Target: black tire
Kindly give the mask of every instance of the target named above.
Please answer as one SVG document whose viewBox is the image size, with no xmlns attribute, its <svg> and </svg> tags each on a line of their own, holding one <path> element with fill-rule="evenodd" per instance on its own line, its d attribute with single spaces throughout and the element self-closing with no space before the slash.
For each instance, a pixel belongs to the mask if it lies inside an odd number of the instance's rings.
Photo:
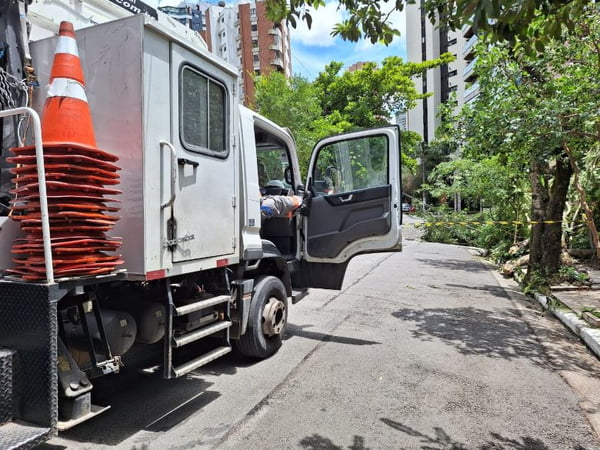
<svg viewBox="0 0 600 450">
<path fill-rule="evenodd" d="M 288 302 L 285 288 L 281 280 L 273 276 L 268 276 L 257 279 L 252 297 L 247 327 L 245 334 L 241 336 L 239 340 L 234 342 L 239 353 L 247 357 L 263 359 L 271 356 L 276 353 L 282 344 L 282 339 L 287 321 Z M 271 301 L 276 305 L 277 312 L 276 314 L 278 327 L 277 332 L 270 335 L 263 330 L 265 306 L 269 305 Z"/>
</svg>

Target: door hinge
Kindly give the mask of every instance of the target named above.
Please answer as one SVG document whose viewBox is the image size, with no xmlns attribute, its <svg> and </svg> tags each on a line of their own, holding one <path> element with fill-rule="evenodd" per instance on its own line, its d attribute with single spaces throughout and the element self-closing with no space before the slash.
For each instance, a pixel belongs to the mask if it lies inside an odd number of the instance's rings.
<svg viewBox="0 0 600 450">
<path fill-rule="evenodd" d="M 235 249 L 236 247 L 237 241 L 235 237 L 232 237 L 232 248 Z"/>
<path fill-rule="evenodd" d="M 235 208 L 236 208 L 237 201 L 237 197 L 235 195 L 233 196 L 232 197 L 232 207 Z"/>
</svg>

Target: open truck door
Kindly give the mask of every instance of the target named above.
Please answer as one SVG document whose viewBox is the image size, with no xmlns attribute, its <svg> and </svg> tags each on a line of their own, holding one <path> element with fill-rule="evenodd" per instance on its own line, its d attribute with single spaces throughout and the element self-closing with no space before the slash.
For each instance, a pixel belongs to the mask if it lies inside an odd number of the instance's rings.
<svg viewBox="0 0 600 450">
<path fill-rule="evenodd" d="M 354 256 L 360 254 L 401 250 L 401 214 L 400 139 L 398 126 L 359 131 L 327 138 L 319 142 L 313 151 L 309 165 L 306 189 L 312 193 L 311 203 L 303 224 L 303 251 L 299 276 L 296 282 L 304 287 L 315 287 L 340 290 L 348 262 Z"/>
</svg>

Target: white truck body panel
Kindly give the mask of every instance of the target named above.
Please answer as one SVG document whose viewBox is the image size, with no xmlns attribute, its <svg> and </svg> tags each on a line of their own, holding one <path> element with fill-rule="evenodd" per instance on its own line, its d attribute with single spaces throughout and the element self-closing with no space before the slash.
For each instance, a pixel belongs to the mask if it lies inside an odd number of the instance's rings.
<svg viewBox="0 0 600 450">
<path fill-rule="evenodd" d="M 192 272 L 213 267 L 225 258 L 230 265 L 238 260 L 239 244 L 235 238 L 239 233 L 238 208 L 234 208 L 239 187 L 238 163 L 239 145 L 233 146 L 237 129 L 237 100 L 233 91 L 236 81 L 236 70 L 202 48 L 193 49 L 152 19 L 139 15 L 77 31 L 77 39 L 98 148 L 119 156 L 121 170 L 121 217 L 110 234 L 123 238 L 122 254 L 125 261 L 123 268 L 131 278 L 158 277 Z M 178 71 L 183 61 L 188 61 L 203 71 L 224 81 L 228 90 L 228 157 L 224 159 L 188 152 L 182 147 L 179 136 Z M 34 99 L 34 107 L 41 112 L 46 96 L 45 89 L 52 64 L 56 42 L 55 37 L 32 43 L 31 49 L 41 87 Z M 172 206 L 160 208 L 170 197 L 173 159 L 161 141 L 167 141 L 175 145 L 177 157 L 196 161 L 199 165 L 195 175 L 187 165 L 176 167 L 176 199 Z M 167 222 L 174 208 L 180 212 L 174 214 L 178 224 L 178 237 L 194 235 L 194 239 L 180 243 L 174 253 L 165 244 L 167 238 Z"/>
<path fill-rule="evenodd" d="M 173 263 L 215 256 L 231 256 L 236 252 L 238 231 L 237 208 L 239 185 L 239 177 L 237 171 L 239 145 L 236 141 L 238 121 L 236 119 L 238 104 L 234 91 L 237 81 L 236 76 L 223 70 L 219 66 L 208 64 L 198 53 L 190 51 L 176 44 L 171 44 L 171 87 L 172 97 L 171 112 L 171 141 L 175 148 L 179 160 L 190 161 L 178 166 L 176 185 L 176 196 L 172 208 L 177 225 L 177 236 L 181 239 L 188 239 L 178 243 L 173 250 Z M 182 107 L 179 103 L 183 97 L 194 97 L 192 92 L 182 92 L 180 96 L 175 94 L 183 90 L 181 78 L 185 74 L 192 76 L 208 76 L 211 81 L 217 83 L 216 88 L 224 88 L 225 98 L 225 117 L 214 118 L 221 123 L 213 125 L 209 117 L 208 124 L 209 128 L 224 127 L 225 143 L 225 151 L 216 155 L 207 154 L 206 151 L 194 151 L 189 144 L 183 142 L 182 130 L 185 125 L 179 122 L 184 118 L 180 112 Z M 196 91 L 200 89 L 194 84 L 189 89 Z"/>
</svg>

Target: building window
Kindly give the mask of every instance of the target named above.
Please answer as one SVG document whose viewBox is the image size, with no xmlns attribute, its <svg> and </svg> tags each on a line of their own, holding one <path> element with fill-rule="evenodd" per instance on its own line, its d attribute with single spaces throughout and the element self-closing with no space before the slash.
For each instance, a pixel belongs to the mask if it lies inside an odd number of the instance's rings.
<svg viewBox="0 0 600 450">
<path fill-rule="evenodd" d="M 448 77 L 456 76 L 457 74 L 457 70 L 455 69 L 448 72 Z"/>
<path fill-rule="evenodd" d="M 253 56 L 253 60 L 254 62 L 258 62 L 260 61 L 259 56 L 258 54 L 254 54 Z"/>
<path fill-rule="evenodd" d="M 252 47 L 254 48 L 258 48 L 258 39 L 253 39 L 252 42 Z"/>
<path fill-rule="evenodd" d="M 180 137 L 184 147 L 190 151 L 210 154 L 222 158 L 228 155 L 227 141 L 227 101 L 227 93 L 224 86 L 200 72 L 185 65 L 180 72 Z"/>
<path fill-rule="evenodd" d="M 457 39 L 456 38 L 452 38 L 454 39 L 449 40 L 447 44 L 449 46 L 455 45 L 457 43 Z"/>
<path fill-rule="evenodd" d="M 251 26 L 251 30 L 252 32 L 256 32 L 258 30 L 257 25 L 258 24 L 252 24 Z"/>
</svg>

